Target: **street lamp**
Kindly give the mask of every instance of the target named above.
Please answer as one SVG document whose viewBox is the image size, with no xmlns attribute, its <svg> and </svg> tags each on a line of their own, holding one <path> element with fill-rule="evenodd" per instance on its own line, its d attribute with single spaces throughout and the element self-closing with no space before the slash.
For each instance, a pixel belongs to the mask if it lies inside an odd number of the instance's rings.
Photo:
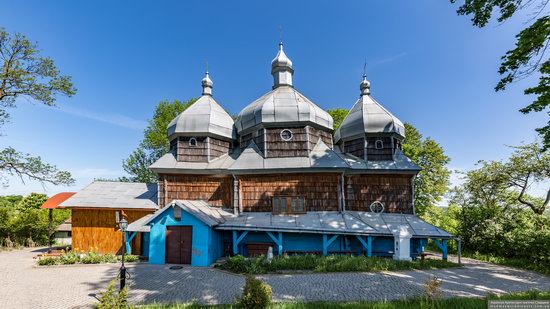
<svg viewBox="0 0 550 309">
<path fill-rule="evenodd" d="M 122 233 L 122 262 L 120 270 L 120 288 L 121 292 L 124 289 L 126 281 L 126 269 L 124 265 L 125 255 L 125 249 L 126 245 L 125 241 L 126 231 L 128 226 L 128 222 L 126 219 L 122 218 L 119 222 L 120 229 Z"/>
</svg>

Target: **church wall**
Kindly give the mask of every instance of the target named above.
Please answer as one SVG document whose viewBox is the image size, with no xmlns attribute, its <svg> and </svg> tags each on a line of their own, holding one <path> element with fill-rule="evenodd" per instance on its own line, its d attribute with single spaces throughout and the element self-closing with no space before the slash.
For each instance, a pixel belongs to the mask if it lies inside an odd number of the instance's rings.
<svg viewBox="0 0 550 309">
<path fill-rule="evenodd" d="M 364 138 L 358 138 L 356 139 L 355 139 L 343 142 L 343 151 L 347 153 L 351 154 L 359 158 L 364 159 L 365 149 L 365 142 Z"/>
<path fill-rule="evenodd" d="M 367 137 L 367 160 L 372 161 L 393 160 L 393 154 L 392 137 Z M 376 149 L 376 141 L 380 139 L 383 143 L 383 149 Z"/>
<path fill-rule="evenodd" d="M 306 158 L 309 154 L 308 149 L 308 138 L 307 129 L 304 127 L 290 127 L 286 128 L 282 127 L 283 128 L 266 128 L 266 149 L 265 154 L 267 158 L 286 157 L 298 157 L 302 156 Z M 286 129 L 292 131 L 292 139 L 286 142 L 281 136 L 281 132 Z"/>
<path fill-rule="evenodd" d="M 208 162 L 208 150 L 207 137 L 195 137 L 181 136 L 178 138 L 177 159 L 178 161 L 191 162 Z M 191 146 L 189 143 L 192 138 L 196 139 L 197 143 L 196 146 Z"/>
<path fill-rule="evenodd" d="M 211 137 L 209 137 L 210 155 L 209 159 L 212 160 L 230 152 L 231 147 L 231 143 L 227 141 L 225 141 Z"/>
<path fill-rule="evenodd" d="M 314 147 L 317 143 L 319 139 L 320 137 L 324 143 L 331 149 L 333 149 L 333 144 L 332 133 L 328 132 L 314 128 L 315 127 L 308 126 L 308 130 L 310 135 L 309 139 L 310 141 L 310 149 L 313 149 Z"/>
<path fill-rule="evenodd" d="M 161 174 L 159 177 L 159 202 L 160 207 L 164 207 L 168 203 L 176 199 L 183 200 L 203 200 L 207 202 L 212 206 L 220 206 L 231 208 L 232 202 L 232 180 L 231 176 L 218 177 L 197 175 L 179 175 Z"/>
<path fill-rule="evenodd" d="M 346 200 L 346 209 L 356 211 L 370 211 L 370 206 L 373 202 L 378 201 L 382 202 L 385 207 L 385 212 L 394 213 L 400 213 L 413 214 L 413 202 L 412 197 L 413 195 L 411 175 L 353 175 L 351 176 L 346 176 L 346 186 L 345 190 Z"/>
<path fill-rule="evenodd" d="M 339 179 L 340 175 L 335 173 L 306 173 L 302 174 L 255 175 L 245 175 L 239 176 L 241 206 L 243 211 L 256 212 L 273 212 L 273 196 L 301 196 L 305 198 L 305 203 L 306 211 L 338 211 L 339 207 Z"/>
</svg>

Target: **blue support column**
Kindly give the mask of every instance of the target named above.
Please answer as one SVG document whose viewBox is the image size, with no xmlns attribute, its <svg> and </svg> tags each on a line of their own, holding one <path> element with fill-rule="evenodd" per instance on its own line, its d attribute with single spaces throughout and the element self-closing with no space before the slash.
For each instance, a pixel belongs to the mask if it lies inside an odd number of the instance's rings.
<svg viewBox="0 0 550 309">
<path fill-rule="evenodd" d="M 367 255 L 368 257 L 372 257 L 372 246 L 374 238 L 373 236 L 368 236 L 367 241 Z"/>
<path fill-rule="evenodd" d="M 275 237 L 272 232 L 267 231 L 268 236 L 275 242 L 278 247 L 278 254 L 279 256 L 282 255 L 283 250 L 282 233 L 283 232 L 278 232 L 278 238 Z"/>
<path fill-rule="evenodd" d="M 239 254 L 239 248 L 238 246 L 239 244 L 244 238 L 248 233 L 250 231 L 245 231 L 239 236 L 237 230 L 233 230 L 233 254 L 235 255 Z"/>
<path fill-rule="evenodd" d="M 137 232 L 132 232 L 130 235 L 130 232 L 126 232 L 126 239 L 125 243 L 126 249 L 126 254 L 131 255 L 131 242 L 135 236 L 136 236 Z"/>
<path fill-rule="evenodd" d="M 437 239 L 433 239 L 436 244 L 438 247 L 442 252 L 442 258 L 443 260 L 447 260 L 448 258 L 448 254 L 447 241 L 446 239 L 442 239 L 441 242 Z"/>
<path fill-rule="evenodd" d="M 330 245 L 339 235 L 334 235 L 329 239 L 327 234 L 323 234 L 323 255 L 326 256 L 328 255 L 328 248 Z"/>
</svg>

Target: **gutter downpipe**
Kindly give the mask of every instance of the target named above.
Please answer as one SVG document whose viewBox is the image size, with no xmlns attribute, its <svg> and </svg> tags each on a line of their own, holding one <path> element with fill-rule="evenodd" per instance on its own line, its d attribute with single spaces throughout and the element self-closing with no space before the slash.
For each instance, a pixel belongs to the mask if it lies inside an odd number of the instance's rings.
<svg viewBox="0 0 550 309">
<path fill-rule="evenodd" d="M 460 237 L 456 237 L 455 239 L 457 242 L 458 251 L 457 249 L 458 264 L 461 265 L 462 265 L 461 260 L 461 239 Z"/>
<path fill-rule="evenodd" d="M 341 177 L 341 183 L 342 201 L 342 212 L 344 212 L 346 211 L 345 194 L 345 186 L 344 182 L 345 178 L 344 176 L 344 172 L 342 172 Z"/>
<path fill-rule="evenodd" d="M 233 180 L 233 205 L 234 215 L 237 216 L 239 215 L 239 208 L 240 200 L 239 191 L 240 191 L 238 187 L 239 186 L 238 181 L 236 175 L 232 174 Z"/>
</svg>

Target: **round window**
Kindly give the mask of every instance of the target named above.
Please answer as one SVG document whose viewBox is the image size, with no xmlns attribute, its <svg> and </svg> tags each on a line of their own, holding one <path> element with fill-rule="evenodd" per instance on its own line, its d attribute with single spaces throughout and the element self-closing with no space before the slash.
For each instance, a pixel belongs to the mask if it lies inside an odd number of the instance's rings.
<svg viewBox="0 0 550 309">
<path fill-rule="evenodd" d="M 372 203 L 369 208 L 370 208 L 371 212 L 377 213 L 381 213 L 384 212 L 385 206 L 384 208 L 384 204 L 378 201 L 376 201 Z"/>
<path fill-rule="evenodd" d="M 286 129 L 285 129 L 281 131 L 280 135 L 283 140 L 288 141 L 292 139 L 293 135 L 293 134 L 290 130 Z"/>
</svg>

